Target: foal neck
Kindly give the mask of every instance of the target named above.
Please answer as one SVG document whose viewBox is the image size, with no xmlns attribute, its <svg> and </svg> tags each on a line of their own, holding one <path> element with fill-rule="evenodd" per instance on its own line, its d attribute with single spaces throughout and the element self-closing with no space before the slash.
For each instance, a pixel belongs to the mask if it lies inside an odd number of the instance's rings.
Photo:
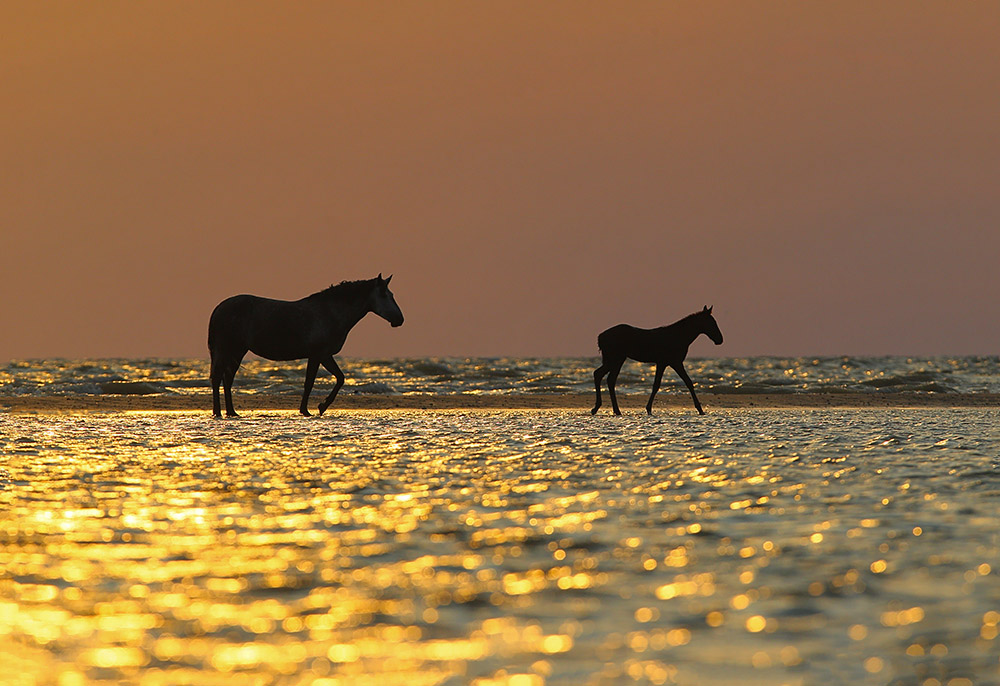
<svg viewBox="0 0 1000 686">
<path fill-rule="evenodd" d="M 697 312 L 680 320 L 667 328 L 673 328 L 675 334 L 689 345 L 700 335 L 707 332 L 700 319 Z"/>
</svg>

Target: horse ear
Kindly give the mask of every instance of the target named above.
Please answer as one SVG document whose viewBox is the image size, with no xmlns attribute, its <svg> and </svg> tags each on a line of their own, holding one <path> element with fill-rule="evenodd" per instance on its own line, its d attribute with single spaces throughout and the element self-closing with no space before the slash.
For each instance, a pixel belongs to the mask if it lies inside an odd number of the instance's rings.
<svg viewBox="0 0 1000 686">
<path fill-rule="evenodd" d="M 381 272 L 378 275 L 377 279 L 380 281 L 383 281 L 383 278 Z"/>
<path fill-rule="evenodd" d="M 389 276 L 389 277 L 385 279 L 385 284 L 387 287 L 392 278 L 392 275 Z"/>
<path fill-rule="evenodd" d="M 707 311 L 710 315 L 711 314 L 714 307 L 715 306 L 709 306 L 707 307 Z"/>
</svg>

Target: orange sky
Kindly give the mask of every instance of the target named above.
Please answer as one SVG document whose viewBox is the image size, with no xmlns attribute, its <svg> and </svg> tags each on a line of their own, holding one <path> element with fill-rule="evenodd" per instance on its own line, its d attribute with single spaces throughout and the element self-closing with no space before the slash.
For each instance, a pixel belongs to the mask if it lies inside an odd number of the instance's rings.
<svg viewBox="0 0 1000 686">
<path fill-rule="evenodd" d="M 208 316 L 218 300 L 243 291 L 293 300 L 338 281 L 389 273 L 407 324 L 396 330 L 371 316 L 358 326 L 343 353 L 356 356 L 596 354 L 596 333 L 615 323 L 658 326 L 712 303 L 727 342 L 721 349 L 702 339 L 692 355 L 1000 353 L 997 270 L 1000 230 L 1000 4 L 988 2 L 738 2 L 89 3 L 5 3 L 0 8 L 0 216 L 2 240 L 0 360 L 31 357 L 204 356 Z"/>
</svg>

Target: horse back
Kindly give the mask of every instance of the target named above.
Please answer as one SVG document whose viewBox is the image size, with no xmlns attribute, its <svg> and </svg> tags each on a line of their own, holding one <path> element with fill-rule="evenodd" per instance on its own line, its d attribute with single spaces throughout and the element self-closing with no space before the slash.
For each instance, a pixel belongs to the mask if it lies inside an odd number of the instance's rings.
<svg viewBox="0 0 1000 686">
<path fill-rule="evenodd" d="M 285 301 L 244 294 L 230 297 L 220 303 L 212 313 L 209 326 L 209 349 L 248 350 L 264 358 L 275 360 L 291 360 L 310 356 L 319 334 L 315 325 L 317 319 L 306 301 Z"/>
</svg>

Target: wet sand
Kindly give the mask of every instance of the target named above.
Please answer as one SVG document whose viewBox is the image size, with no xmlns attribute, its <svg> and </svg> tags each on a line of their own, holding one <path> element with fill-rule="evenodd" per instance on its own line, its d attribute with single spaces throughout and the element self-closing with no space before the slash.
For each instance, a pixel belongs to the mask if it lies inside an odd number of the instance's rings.
<svg viewBox="0 0 1000 686">
<path fill-rule="evenodd" d="M 201 392 L 181 411 L 108 411 L 114 405 L 165 409 L 171 396 L 94 397 L 97 411 L 0 413 L 0 683 L 59 684 L 350 686 L 516 686 L 859 684 L 997 686 L 1000 629 L 996 497 L 1000 483 L 997 407 L 928 407 L 927 397 L 912 396 L 920 409 L 858 405 L 878 399 L 900 403 L 901 395 L 771 396 L 765 401 L 809 400 L 815 408 L 748 406 L 765 398 L 703 396 L 709 413 L 699 417 L 683 394 L 667 394 L 653 419 L 644 416 L 642 395 L 630 397 L 625 417 L 589 416 L 589 396 L 345 396 L 341 409 L 376 405 L 393 410 L 338 409 L 321 419 L 303 420 L 291 393 L 271 399 L 277 410 L 251 410 L 251 393 L 236 396 L 246 420 L 215 421 Z M 396 409 L 419 401 L 449 403 L 452 410 Z M 483 404 L 540 408 L 542 399 L 564 409 L 487 409 Z M 820 407 L 824 401 L 855 403 L 855 407 Z M 724 401 L 742 401 L 743 409 L 724 409 Z"/>
<path fill-rule="evenodd" d="M 1000 406 L 1000 394 L 878 393 L 725 394 L 698 394 L 707 413 L 715 409 L 772 408 L 931 408 Z M 396 395 L 346 394 L 339 396 L 331 410 L 411 410 L 415 409 L 448 410 L 496 409 L 533 410 L 591 408 L 594 399 L 592 394 L 568 393 L 564 394 L 448 394 L 418 394 Z M 194 411 L 211 409 L 211 394 L 184 395 L 0 396 L 0 411 L 19 413 L 32 412 Z M 274 410 L 297 411 L 299 397 L 287 395 L 237 394 L 235 401 L 237 411 Z M 655 401 L 654 411 L 694 410 L 690 397 L 685 394 L 660 394 Z M 648 394 L 618 394 L 622 411 L 640 411 L 644 408 Z M 313 412 L 324 395 L 316 394 L 309 405 Z M 612 410 L 606 394 L 601 411 L 607 413 Z"/>
</svg>

